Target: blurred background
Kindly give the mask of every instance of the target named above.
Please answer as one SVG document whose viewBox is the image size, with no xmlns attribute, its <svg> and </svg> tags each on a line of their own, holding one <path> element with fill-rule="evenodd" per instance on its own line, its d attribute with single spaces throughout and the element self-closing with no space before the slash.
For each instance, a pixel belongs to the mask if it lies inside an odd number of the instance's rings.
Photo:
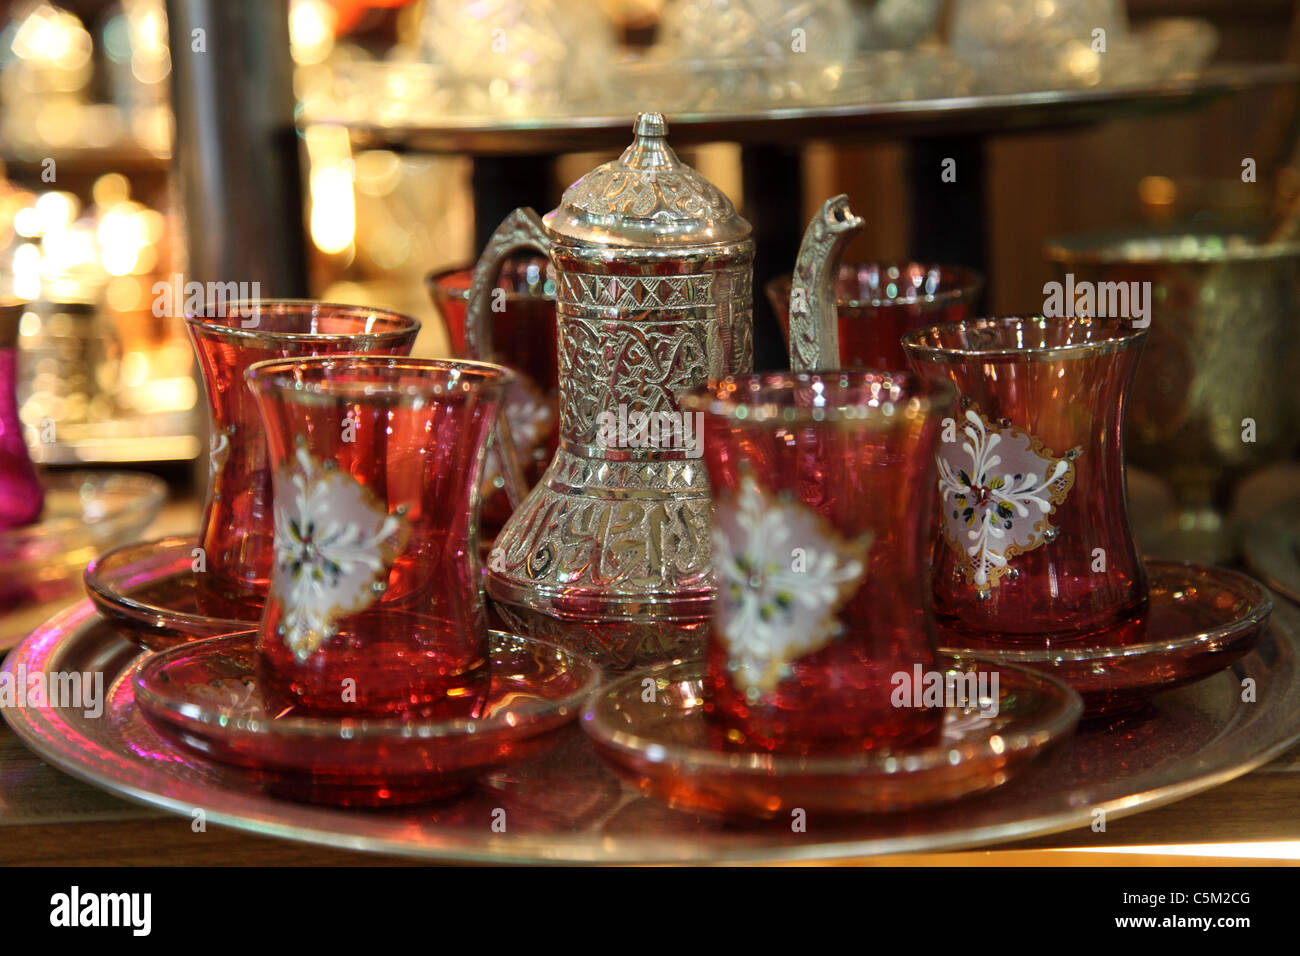
<svg viewBox="0 0 1300 956">
<path fill-rule="evenodd" d="M 1300 42 L 1296 4 L 1285 0 L 652 0 L 170 0 L 21 0 L 0 4 L 0 272 L 10 291 L 29 303 L 19 327 L 18 411 L 34 461 L 49 468 L 127 463 L 164 474 L 179 499 L 201 495 L 207 446 L 203 393 L 180 320 L 157 312 L 155 284 L 169 278 L 260 282 L 262 294 L 373 304 L 418 315 L 425 323 L 416 354 L 448 354 L 456 341 L 425 287 L 428 274 L 468 265 L 503 214 L 519 204 L 549 210 L 567 182 L 622 150 L 638 109 L 667 112 L 671 142 L 754 222 L 759 246 L 755 293 L 758 365 L 782 365 L 784 345 L 761 286 L 790 267 L 805 223 L 824 197 L 844 191 L 867 224 L 846 258 L 947 262 L 985 274 L 981 312 L 1037 312 L 1057 268 L 1042 252 L 1051 236 L 1185 224 L 1249 232 L 1260 229 L 1297 194 L 1293 169 Z M 541 333 L 518 347 L 542 352 L 553 347 Z"/>
</svg>

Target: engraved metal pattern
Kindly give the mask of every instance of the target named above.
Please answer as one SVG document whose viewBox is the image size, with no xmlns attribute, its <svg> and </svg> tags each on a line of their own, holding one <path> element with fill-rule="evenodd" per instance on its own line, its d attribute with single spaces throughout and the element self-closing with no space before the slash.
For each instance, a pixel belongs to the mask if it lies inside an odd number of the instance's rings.
<svg viewBox="0 0 1300 956">
<path fill-rule="evenodd" d="M 640 113 L 634 125 L 634 141 L 619 158 L 595 168 L 566 190 L 558 208 L 547 215 L 546 226 L 557 240 L 590 247 L 675 250 L 738 243 L 750 239 L 752 226 L 737 214 L 730 200 L 701 174 L 680 161 L 666 141 L 668 127 L 661 113 Z"/>
<path fill-rule="evenodd" d="M 624 671 L 674 659 L 691 659 L 703 656 L 710 622 L 707 618 L 674 623 L 628 621 L 612 622 L 600 628 L 575 629 L 568 622 L 521 607 L 497 602 L 495 606 L 510 629 L 562 645 L 586 656 L 606 671 Z"/>
<path fill-rule="evenodd" d="M 713 306 L 716 300 L 713 289 L 715 276 L 709 273 L 677 276 L 632 276 L 563 272 L 558 274 L 557 300 L 560 304 L 583 310 L 615 309 L 620 310 L 640 309 L 683 310 Z"/>
<path fill-rule="evenodd" d="M 638 469 L 621 462 L 602 476 L 608 484 L 564 484 L 560 490 L 553 486 L 550 472 L 512 517 L 493 557 L 494 572 L 505 577 L 528 582 L 533 588 L 590 588 L 621 590 L 636 594 L 710 588 L 710 499 L 704 470 L 700 461 L 646 462 Z M 590 464 L 576 461 L 574 456 L 562 449 L 557 454 L 556 479 L 570 471 L 589 474 Z M 621 479 L 633 489 L 658 492 L 652 495 L 631 497 L 618 494 L 628 487 L 612 483 Z"/>
<path fill-rule="evenodd" d="M 719 316 L 725 352 L 729 357 L 729 367 L 739 373 L 749 373 L 753 367 L 752 271 L 747 261 L 743 267 L 719 275 L 719 299 L 728 307 Z"/>
<path fill-rule="evenodd" d="M 628 169 L 621 160 L 598 167 L 566 191 L 563 198 L 565 204 L 596 217 L 624 217 L 675 221 L 714 220 L 734 216 L 734 208 L 724 194 L 693 169 L 683 165 L 661 169 Z"/>
<path fill-rule="evenodd" d="M 851 213 L 845 194 L 827 200 L 811 221 L 802 241 L 793 275 L 789 319 L 789 336 L 792 371 L 803 371 L 840 368 L 836 283 L 843 250 L 849 241 L 863 226 L 863 220 Z"/>
<path fill-rule="evenodd" d="M 663 258 L 621 259 L 617 275 L 599 272 L 599 265 L 565 254 L 557 257 L 557 322 L 559 333 L 561 445 L 546 474 L 500 532 L 490 565 L 488 593 L 529 625 L 529 633 L 550 637 L 597 657 L 607 667 L 628 667 L 699 649 L 699 631 L 708 617 L 712 592 L 709 488 L 703 462 L 678 448 L 606 449 L 596 447 L 603 413 L 678 413 L 678 396 L 722 376 L 748 371 L 752 364 L 750 249 L 747 244 L 731 256 L 683 255 L 693 271 L 662 276 Z"/>
<path fill-rule="evenodd" d="M 699 449 L 698 420 L 672 419 L 671 442 L 609 441 L 609 415 L 625 423 L 633 416 L 679 416 L 678 397 L 713 380 L 752 368 L 752 230 L 721 191 L 677 158 L 666 142 L 667 125 L 660 114 L 644 113 L 637 117 L 634 141 L 618 160 L 599 167 L 570 187 L 543 225 L 529 209 L 515 212 L 496 233 L 476 271 L 469 323 L 478 347 L 488 347 L 486 294 L 502 256 L 523 245 L 543 249 L 551 258 L 555 282 L 560 396 L 560 448 L 543 476 L 501 531 L 489 557 L 487 590 L 507 616 L 533 632 L 588 651 L 608 666 L 624 667 L 698 650 L 713 595 L 709 488 Z"/>
<path fill-rule="evenodd" d="M 561 396 L 561 438 L 578 444 L 594 444 L 602 413 L 617 413 L 620 405 L 632 412 L 676 412 L 678 395 L 737 369 L 725 350 L 718 313 L 723 302 L 714 299 L 715 274 L 663 277 L 643 276 L 637 277 L 560 273 L 557 294 Z"/>
</svg>

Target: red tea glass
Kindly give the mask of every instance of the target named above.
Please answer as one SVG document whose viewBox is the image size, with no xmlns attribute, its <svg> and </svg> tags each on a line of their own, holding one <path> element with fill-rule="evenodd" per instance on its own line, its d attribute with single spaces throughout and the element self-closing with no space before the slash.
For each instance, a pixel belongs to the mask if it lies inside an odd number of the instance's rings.
<svg viewBox="0 0 1300 956">
<path fill-rule="evenodd" d="M 520 374 L 507 397 L 507 415 L 521 464 L 530 487 L 540 479 L 558 448 L 558 359 L 554 280 L 549 277 L 549 258 L 532 253 L 519 252 L 505 258 L 493 294 L 492 354 L 472 355 L 466 340 L 466 318 L 473 267 L 435 273 L 425 278 L 428 291 L 447 328 L 453 355 L 466 359 L 486 359 L 506 366 Z M 488 455 L 483 516 L 484 534 L 493 538 L 513 512 L 500 477 L 496 455 Z"/>
<path fill-rule="evenodd" d="M 208 398 L 210 451 L 208 492 L 198 540 L 204 553 L 204 573 L 197 574 L 196 597 L 200 612 L 208 616 L 240 620 L 258 620 L 265 601 L 272 561 L 271 481 L 263 427 L 244 377 L 252 363 L 279 358 L 359 352 L 400 355 L 409 353 L 420 327 L 417 320 L 400 314 L 366 307 L 313 302 L 264 300 L 259 302 L 231 303 L 202 315 L 186 315 Z"/>
<path fill-rule="evenodd" d="M 851 752 L 918 741 L 937 729 L 941 714 L 916 705 L 912 696 L 896 705 L 897 676 L 935 671 L 929 637 L 926 572 L 932 517 L 933 455 L 941 419 L 952 412 L 952 387 L 928 384 L 912 374 L 852 370 L 801 374 L 767 374 L 730 378 L 682 400 L 684 410 L 703 413 L 703 453 L 714 496 L 714 568 L 718 592 L 707 648 L 706 712 L 727 745 L 785 752 Z"/>
<path fill-rule="evenodd" d="M 943 433 L 938 452 L 940 515 L 933 571 L 934 609 L 939 627 L 982 639 L 1049 644 L 1099 633 L 1139 614 L 1146 604 L 1147 580 L 1127 518 L 1123 437 L 1128 391 L 1146 332 L 1121 319 L 1009 317 L 939 325 L 909 333 L 902 342 L 917 370 L 929 380 L 955 384 L 959 397 L 959 415 Z"/>
<path fill-rule="evenodd" d="M 488 438 L 513 374 L 489 364 L 373 356 L 341 356 L 258 363 L 246 373 L 261 412 L 274 476 L 274 564 L 258 641 L 266 692 L 274 702 L 319 715 L 356 716 L 402 715 L 420 719 L 477 717 L 487 688 L 487 625 L 477 541 L 478 485 Z"/>
<path fill-rule="evenodd" d="M 20 300 L 0 299 L 0 530 L 32 523 L 40 517 L 44 503 L 44 491 L 30 457 L 18 412 L 16 393 L 17 379 L 17 343 L 20 322 L 27 305 Z"/>
<path fill-rule="evenodd" d="M 841 367 L 909 369 L 900 341 L 906 331 L 938 323 L 959 321 L 969 317 L 983 287 L 984 277 L 975 270 L 960 266 L 917 263 L 861 262 L 840 265 L 836 290 Z M 787 275 L 769 281 L 766 292 L 788 343 L 791 277 Z"/>
</svg>

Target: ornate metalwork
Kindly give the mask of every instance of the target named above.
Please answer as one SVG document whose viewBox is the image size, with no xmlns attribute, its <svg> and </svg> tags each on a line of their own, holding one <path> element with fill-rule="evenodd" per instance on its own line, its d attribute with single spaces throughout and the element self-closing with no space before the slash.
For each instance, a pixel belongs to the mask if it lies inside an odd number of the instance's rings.
<svg viewBox="0 0 1300 956">
<path fill-rule="evenodd" d="M 532 249 L 549 256 L 550 241 L 541 219 L 532 208 L 522 207 L 511 212 L 494 231 L 476 264 L 472 278 L 466 316 L 465 346 L 469 357 L 478 360 L 488 360 L 492 353 L 491 343 L 490 296 L 505 257 L 520 249 Z"/>
<path fill-rule="evenodd" d="M 467 306 L 465 333 L 466 351 L 471 359 L 486 360 L 492 356 L 490 312 L 490 295 L 506 257 L 517 250 L 530 248 L 549 256 L 550 241 L 541 220 L 532 208 L 522 207 L 511 212 L 494 231 L 474 269 Z M 519 507 L 528 486 L 510 426 L 506 403 L 503 403 L 498 418 L 496 431 L 491 441 L 491 452 L 498 460 L 511 507 Z"/>
<path fill-rule="evenodd" d="M 494 234 L 473 276 L 466 338 L 473 356 L 489 354 L 488 299 L 501 259 L 516 248 L 531 247 L 551 256 L 556 295 L 560 382 L 560 448 L 540 482 L 514 511 L 489 555 L 487 589 L 512 624 L 591 654 L 606 667 L 624 667 L 701 652 L 714 589 L 711 572 L 710 493 L 698 442 L 698 420 L 679 411 L 679 396 L 719 378 L 752 370 L 752 242 L 749 226 L 717 188 L 677 159 L 665 141 L 666 125 L 657 113 L 637 118 L 635 142 L 617 160 L 599 167 L 567 190 L 559 207 L 540 221 L 531 210 L 516 210 Z M 672 442 L 610 441 L 609 424 L 648 417 L 676 425 Z M 854 224 L 841 197 L 842 214 L 827 212 L 823 232 L 839 235 Z M 814 273 L 811 250 L 801 261 Z"/>
<path fill-rule="evenodd" d="M 862 227 L 865 222 L 850 211 L 846 195 L 839 195 L 826 201 L 814 217 L 804 235 L 792 279 L 789 326 L 791 368 L 795 371 L 840 368 L 836 287 L 841 257 L 848 242 Z"/>
</svg>

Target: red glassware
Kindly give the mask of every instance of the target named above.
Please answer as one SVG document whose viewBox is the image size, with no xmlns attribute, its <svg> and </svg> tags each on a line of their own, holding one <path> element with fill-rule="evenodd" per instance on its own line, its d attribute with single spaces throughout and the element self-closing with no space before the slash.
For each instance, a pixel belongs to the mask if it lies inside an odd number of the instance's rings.
<svg viewBox="0 0 1300 956">
<path fill-rule="evenodd" d="M 840 264 L 836 289 L 841 367 L 909 369 L 900 341 L 907 331 L 934 324 L 960 321 L 970 316 L 984 283 L 983 275 L 967 267 L 916 263 L 860 262 Z M 787 275 L 769 281 L 765 290 L 788 343 L 791 277 Z"/>
<path fill-rule="evenodd" d="M 18 413 L 16 394 L 18 328 L 26 304 L 16 300 L 0 301 L 0 530 L 28 524 L 40 518 L 44 502 L 44 492 L 29 454 Z"/>
<path fill-rule="evenodd" d="M 255 629 L 255 622 L 215 618 L 198 612 L 197 583 L 201 575 L 194 570 L 194 552 L 198 541 L 192 536 L 172 536 L 148 541 L 137 541 L 102 553 L 87 565 L 83 576 L 86 593 L 102 616 L 114 625 L 122 636 L 146 649 L 156 651 L 198 639 L 226 635 Z"/>
<path fill-rule="evenodd" d="M 1083 709 L 1079 697 L 1060 681 L 1016 667 L 999 667 L 996 714 L 954 707 L 942 710 L 940 731 L 912 744 L 844 754 L 740 752 L 715 746 L 716 730 L 707 712 L 708 674 L 702 661 L 672 662 L 610 680 L 589 698 L 580 723 L 601 756 L 636 788 L 688 813 L 716 816 L 738 823 L 753 818 L 790 820 L 795 809 L 824 820 L 852 814 L 909 812 L 984 792 L 1006 784 L 1072 733 Z M 987 663 L 978 659 L 960 660 L 939 655 L 937 668 L 956 679 L 988 672 Z M 656 682 L 653 700 L 644 691 L 647 676 Z"/>
<path fill-rule="evenodd" d="M 265 601 L 272 562 L 271 480 L 263 428 L 243 374 L 254 363 L 278 358 L 358 352 L 407 355 L 420 328 L 417 320 L 400 314 L 361 306 L 270 300 L 250 303 L 230 303 L 224 315 L 188 315 L 186 319 L 202 373 L 209 406 L 210 444 L 209 485 L 199 538 L 205 566 L 196 583 L 197 608 L 206 616 L 257 621 Z"/>
<path fill-rule="evenodd" d="M 513 375 L 497 365 L 373 356 L 343 356 L 264 362 L 246 374 L 261 411 L 274 475 L 274 568 L 258 641 L 268 698 L 319 716 L 479 717 L 487 682 L 487 623 L 477 542 L 478 486 L 487 440 Z"/>
<path fill-rule="evenodd" d="M 682 400 L 685 409 L 703 412 L 703 452 L 714 496 L 715 612 L 707 647 L 706 710 L 725 744 L 752 749 L 804 753 L 849 752 L 918 741 L 935 731 L 941 714 L 934 709 L 894 703 L 898 673 L 934 672 L 927 615 L 926 565 L 933 509 L 928 505 L 934 472 L 933 453 L 940 422 L 954 400 L 950 386 L 929 386 L 913 374 L 853 371 L 730 378 Z"/>
<path fill-rule="evenodd" d="M 542 477 L 558 446 L 559 382 L 554 280 L 550 277 L 547 257 L 521 251 L 505 258 L 498 278 L 492 306 L 494 355 L 485 356 L 470 355 L 466 342 L 466 319 L 473 267 L 461 268 L 429 275 L 426 280 L 427 289 L 446 327 L 454 356 L 464 359 L 483 359 L 509 367 L 519 375 L 507 398 L 507 415 L 524 474 L 530 487 Z M 482 511 L 484 536 L 493 539 L 513 511 L 501 480 L 495 454 L 488 457 Z"/>
<path fill-rule="evenodd" d="M 941 647 L 940 652 L 972 654 L 995 665 L 1026 666 L 1045 671 L 1072 686 L 1083 698 L 1087 718 L 1110 717 L 1141 709 L 1149 696 L 1220 673 L 1252 650 L 1265 630 L 1274 604 L 1267 588 L 1239 572 L 1187 563 L 1147 560 L 1145 564 L 1149 584 L 1147 608 L 1124 623 L 1085 640 L 1036 646 L 977 637 L 964 633 L 958 636 L 959 649 Z M 941 641 L 953 636 L 940 630 Z"/>
<path fill-rule="evenodd" d="M 955 384 L 960 398 L 959 415 L 943 434 L 939 449 L 939 529 L 933 572 L 935 622 L 944 630 L 979 638 L 1045 644 L 1078 639 L 1132 620 L 1147 604 L 1147 579 L 1128 523 L 1122 435 L 1129 389 L 1145 333 L 1118 319 L 1011 317 L 934 326 L 907 334 L 902 342 L 916 368 L 929 380 Z"/>
<path fill-rule="evenodd" d="M 214 759 L 253 770 L 254 779 L 274 795 L 315 803 L 354 806 L 396 806 L 449 797 L 472 787 L 476 780 L 505 765 L 537 755 L 554 744 L 601 678 L 596 665 L 553 645 L 494 630 L 486 650 L 490 663 L 482 716 L 476 719 L 340 719 L 284 710 L 269 699 L 261 683 L 263 670 L 252 634 L 215 638 L 151 654 L 127 676 L 139 710 L 167 739 L 198 751 L 206 767 Z M 511 809 L 511 826 L 527 818 Z"/>
</svg>

